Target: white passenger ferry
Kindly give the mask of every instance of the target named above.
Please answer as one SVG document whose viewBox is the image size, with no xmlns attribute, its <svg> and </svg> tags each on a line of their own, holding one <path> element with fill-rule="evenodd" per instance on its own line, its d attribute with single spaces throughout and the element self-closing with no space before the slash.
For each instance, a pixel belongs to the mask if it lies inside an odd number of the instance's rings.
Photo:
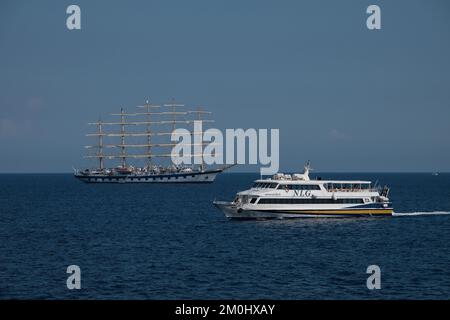
<svg viewBox="0 0 450 320">
<path fill-rule="evenodd" d="M 373 188 L 370 181 L 310 180 L 309 175 L 310 168 L 309 162 L 304 168 L 303 174 L 296 174 L 290 175 L 279 173 L 268 179 L 256 180 L 252 188 L 238 193 L 234 201 L 230 202 L 220 201 L 214 201 L 214 205 L 224 212 L 227 218 L 241 219 L 264 218 L 262 219 L 275 218 L 324 217 L 391 216 L 393 211 L 388 196 L 390 188 Z"/>
</svg>

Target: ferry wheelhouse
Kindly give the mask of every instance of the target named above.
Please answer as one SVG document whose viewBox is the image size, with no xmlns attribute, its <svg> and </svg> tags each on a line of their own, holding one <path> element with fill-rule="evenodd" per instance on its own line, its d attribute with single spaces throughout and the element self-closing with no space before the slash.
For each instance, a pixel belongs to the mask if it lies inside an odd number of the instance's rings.
<svg viewBox="0 0 450 320">
<path fill-rule="evenodd" d="M 214 201 L 214 205 L 222 211 L 229 218 L 237 219 L 268 218 L 330 217 L 392 216 L 393 209 L 388 197 L 389 187 L 373 187 L 371 181 L 349 180 L 309 180 L 309 162 L 304 168 L 303 174 L 286 174 L 278 173 L 268 179 L 256 180 L 254 184 L 250 189 L 237 193 L 236 197 L 233 202 Z"/>
</svg>

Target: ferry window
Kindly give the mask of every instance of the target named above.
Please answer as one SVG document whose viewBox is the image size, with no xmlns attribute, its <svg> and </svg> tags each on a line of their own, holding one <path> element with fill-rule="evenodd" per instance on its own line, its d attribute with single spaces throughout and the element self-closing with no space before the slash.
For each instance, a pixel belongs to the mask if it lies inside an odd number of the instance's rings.
<svg viewBox="0 0 450 320">
<path fill-rule="evenodd" d="M 331 199 L 307 199 L 287 198 L 264 198 L 259 200 L 258 204 L 330 204 L 335 203 L 350 204 L 363 203 L 363 199 L 339 199 L 335 200 Z"/>
<path fill-rule="evenodd" d="M 279 184 L 276 188 L 276 183 L 274 187 L 273 185 L 272 188 L 281 189 L 286 190 L 284 189 L 293 190 L 320 190 L 320 186 L 318 185 L 307 185 L 289 184 Z"/>
<path fill-rule="evenodd" d="M 298 190 L 320 190 L 320 186 L 318 185 L 308 185 L 304 184 L 306 185 L 289 185 L 289 189 Z"/>
<path fill-rule="evenodd" d="M 256 202 L 257 198 L 252 198 L 250 202 L 252 204 L 254 204 Z"/>
</svg>

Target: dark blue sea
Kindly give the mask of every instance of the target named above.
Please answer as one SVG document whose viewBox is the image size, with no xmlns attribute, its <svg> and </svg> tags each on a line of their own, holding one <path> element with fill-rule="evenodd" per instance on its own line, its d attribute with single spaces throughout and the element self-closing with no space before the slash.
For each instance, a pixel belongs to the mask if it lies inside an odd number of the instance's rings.
<svg viewBox="0 0 450 320">
<path fill-rule="evenodd" d="M 396 216 L 381 218 L 312 219 L 253 221 L 229 221 L 211 204 L 214 199 L 232 199 L 236 192 L 248 188 L 258 174 L 221 174 L 213 184 L 197 185 L 141 184 L 97 185 L 80 183 L 69 174 L 27 175 L 0 175 L 0 299 L 7 299 L 450 299 L 450 174 L 357 174 L 320 174 L 324 178 L 367 179 L 389 185 Z M 367 290 L 367 266 L 376 264 L 381 268 L 381 290 Z M 81 269 L 81 290 L 68 290 L 66 267 L 77 264 Z"/>
</svg>

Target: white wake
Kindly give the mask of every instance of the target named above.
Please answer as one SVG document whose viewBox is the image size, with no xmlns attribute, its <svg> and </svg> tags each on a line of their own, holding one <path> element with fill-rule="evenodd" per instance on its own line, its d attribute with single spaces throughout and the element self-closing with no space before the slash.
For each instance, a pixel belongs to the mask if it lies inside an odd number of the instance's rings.
<svg viewBox="0 0 450 320">
<path fill-rule="evenodd" d="M 434 211 L 430 212 L 411 212 L 401 213 L 393 212 L 392 216 L 413 216 L 432 215 L 450 215 L 450 212 L 446 211 Z"/>
</svg>

